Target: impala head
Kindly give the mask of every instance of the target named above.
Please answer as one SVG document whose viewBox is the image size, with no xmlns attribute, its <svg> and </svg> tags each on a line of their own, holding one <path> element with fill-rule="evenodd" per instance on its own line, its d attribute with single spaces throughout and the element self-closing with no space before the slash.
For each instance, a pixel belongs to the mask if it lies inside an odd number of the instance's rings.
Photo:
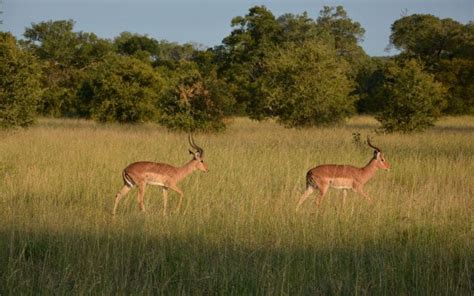
<svg viewBox="0 0 474 296">
<path fill-rule="evenodd" d="M 197 151 L 195 151 L 189 150 L 189 154 L 193 155 L 193 160 L 195 164 L 195 168 L 204 172 L 208 172 L 208 168 L 207 164 L 205 164 L 203 160 L 204 150 L 196 144 L 195 143 L 193 138 L 192 135 L 189 135 L 188 140 L 191 147 Z"/>
<path fill-rule="evenodd" d="M 386 160 L 381 150 L 377 147 L 371 144 L 369 136 L 368 138 L 367 136 L 367 143 L 370 147 L 374 149 L 374 156 L 373 158 L 376 162 L 378 168 L 387 170 L 390 169 L 390 165 Z"/>
</svg>

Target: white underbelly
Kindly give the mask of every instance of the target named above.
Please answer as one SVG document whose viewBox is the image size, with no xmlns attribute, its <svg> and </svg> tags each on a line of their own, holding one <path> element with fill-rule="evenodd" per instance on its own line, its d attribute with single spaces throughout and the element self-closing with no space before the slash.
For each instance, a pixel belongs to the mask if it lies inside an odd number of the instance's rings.
<svg viewBox="0 0 474 296">
<path fill-rule="evenodd" d="M 160 182 L 147 182 L 147 184 L 152 185 L 160 186 L 164 186 L 164 183 Z"/>
<path fill-rule="evenodd" d="M 352 186 L 340 185 L 331 185 L 332 188 L 337 189 L 352 189 Z"/>
<path fill-rule="evenodd" d="M 352 185 L 353 181 L 352 179 L 338 178 L 336 179 L 332 179 L 334 180 L 330 181 L 330 185 L 332 188 L 339 189 L 352 189 Z"/>
</svg>

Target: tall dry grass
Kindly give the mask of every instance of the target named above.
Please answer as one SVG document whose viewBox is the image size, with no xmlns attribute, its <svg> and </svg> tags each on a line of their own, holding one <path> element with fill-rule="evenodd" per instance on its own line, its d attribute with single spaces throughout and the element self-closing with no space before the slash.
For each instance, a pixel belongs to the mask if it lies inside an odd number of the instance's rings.
<svg viewBox="0 0 474 296">
<path fill-rule="evenodd" d="M 179 165 L 189 160 L 185 134 L 171 133 L 154 125 L 137 126 L 99 125 L 86 121 L 43 119 L 32 129 L 1 133 L 0 154 L 0 295 L 35 294 L 279 294 L 303 295 L 336 294 L 468 295 L 473 293 L 473 223 L 474 119 L 470 117 L 447 118 L 425 133 L 410 135 L 376 135 L 376 122 L 368 117 L 357 117 L 340 127 L 296 130 L 285 129 L 272 122 L 259 123 L 236 118 L 227 132 L 217 135 L 195 135 L 196 142 L 205 148 L 210 173 L 195 173 L 181 183 L 186 199 L 180 212 L 163 217 L 161 189 L 149 186 L 145 198 L 147 214 L 138 212 L 135 189 L 124 199 L 115 218 L 110 215 L 115 193 L 122 186 L 121 171 L 128 163 L 138 160 L 154 160 Z M 321 208 L 315 209 L 314 196 L 305 203 L 301 212 L 295 213 L 296 200 L 304 189 L 306 171 L 313 166 L 324 163 L 345 163 L 362 166 L 371 158 L 372 150 L 353 141 L 353 132 L 372 135 L 374 143 L 382 148 L 393 170 L 379 173 L 365 187 L 375 201 L 371 206 L 355 193 L 350 193 L 348 202 L 342 207 L 340 191 L 330 190 Z M 176 208 L 178 195 L 171 193 L 170 208 Z"/>
</svg>

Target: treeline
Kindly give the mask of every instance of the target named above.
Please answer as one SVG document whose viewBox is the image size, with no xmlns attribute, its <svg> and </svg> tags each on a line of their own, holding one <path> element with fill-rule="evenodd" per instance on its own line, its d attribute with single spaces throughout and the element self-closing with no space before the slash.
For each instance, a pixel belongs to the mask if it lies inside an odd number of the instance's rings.
<svg viewBox="0 0 474 296">
<path fill-rule="evenodd" d="M 276 16 L 264 6 L 254 6 L 243 16 L 234 17 L 231 22 L 232 31 L 219 45 L 212 48 L 204 48 L 196 44 L 181 44 L 156 40 L 148 36 L 124 32 L 112 40 L 99 38 L 93 33 L 75 31 L 73 20 L 50 21 L 33 24 L 25 30 L 23 39 L 17 40 L 9 33 L 0 33 L 0 127 L 29 126 L 37 116 L 89 118 L 102 122 L 136 123 L 151 121 L 157 122 L 171 129 L 190 131 L 218 131 L 225 128 L 225 117 L 243 115 L 259 120 L 272 117 L 287 127 L 321 126 L 338 123 L 357 113 L 374 114 L 385 130 L 406 132 L 425 129 L 443 114 L 474 114 L 474 22 L 464 25 L 451 19 L 440 19 L 431 15 L 412 15 L 402 17 L 393 24 L 390 45 L 402 51 L 399 55 L 388 58 L 369 57 L 359 45 L 364 35 L 364 30 L 359 23 L 350 19 L 343 7 L 323 7 L 317 19 L 310 18 L 307 13 Z"/>
</svg>

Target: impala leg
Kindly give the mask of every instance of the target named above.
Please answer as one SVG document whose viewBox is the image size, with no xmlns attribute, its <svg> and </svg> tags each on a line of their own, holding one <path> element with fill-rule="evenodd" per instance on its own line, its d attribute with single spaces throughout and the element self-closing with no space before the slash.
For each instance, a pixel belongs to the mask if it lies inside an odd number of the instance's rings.
<svg viewBox="0 0 474 296">
<path fill-rule="evenodd" d="M 173 186 L 169 186 L 169 188 L 176 192 L 180 195 L 180 198 L 176 211 L 179 211 L 181 207 L 183 199 L 184 194 L 183 193 L 179 188 L 174 185 Z"/>
<path fill-rule="evenodd" d="M 347 194 L 347 189 L 344 189 L 343 192 L 342 206 L 344 207 L 346 202 Z"/>
<path fill-rule="evenodd" d="M 167 213 L 167 209 L 168 197 L 168 188 L 164 187 L 163 188 L 163 196 L 164 206 L 163 213 L 166 217 Z"/>
<path fill-rule="evenodd" d="M 373 199 L 369 196 L 363 191 L 361 191 L 361 193 L 366 199 L 369 204 L 372 204 L 373 200 Z"/>
<path fill-rule="evenodd" d="M 372 203 L 372 198 L 365 193 L 362 186 L 357 186 L 355 189 L 355 191 L 363 196 L 368 202 L 368 203 Z"/>
<path fill-rule="evenodd" d="M 319 186 L 320 194 L 320 195 L 316 200 L 316 206 L 319 207 L 320 207 L 321 204 L 329 188 L 329 184 L 321 184 L 321 186 Z"/>
<path fill-rule="evenodd" d="M 116 213 L 117 208 L 120 201 L 123 196 L 124 196 L 130 191 L 131 187 L 124 185 L 116 195 L 115 200 L 114 207 L 112 213 L 112 215 L 115 215 Z"/>
<path fill-rule="evenodd" d="M 298 202 L 296 207 L 296 211 L 298 211 L 301 205 L 303 204 L 310 194 L 314 192 L 314 188 L 311 186 L 307 186 L 307 188 L 303 194 L 300 198 Z"/>
<path fill-rule="evenodd" d="M 145 183 L 141 183 L 139 184 L 138 185 L 138 189 L 139 189 L 137 197 L 137 202 L 138 200 L 139 207 L 142 212 L 145 212 L 144 200 L 144 196 L 146 187 L 146 184 Z"/>
</svg>

